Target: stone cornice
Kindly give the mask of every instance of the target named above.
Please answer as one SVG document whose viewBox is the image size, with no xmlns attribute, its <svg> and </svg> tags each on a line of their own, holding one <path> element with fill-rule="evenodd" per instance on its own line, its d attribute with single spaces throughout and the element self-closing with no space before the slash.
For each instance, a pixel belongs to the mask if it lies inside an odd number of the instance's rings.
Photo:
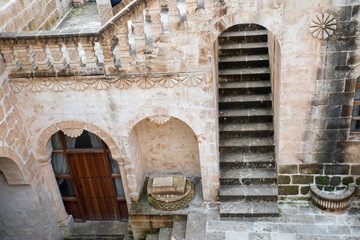
<svg viewBox="0 0 360 240">
<path fill-rule="evenodd" d="M 50 90 L 56 92 L 60 92 L 68 89 L 78 91 L 83 91 L 90 87 L 97 90 L 104 90 L 110 87 L 115 87 L 121 89 L 127 89 L 133 86 L 145 89 L 148 89 L 157 86 L 167 88 L 171 88 L 180 83 L 185 86 L 190 87 L 197 87 L 203 80 L 203 74 L 199 71 L 194 73 L 171 73 L 149 74 L 130 74 L 114 76 L 76 76 L 54 77 L 40 77 L 34 78 L 30 77 L 16 78 L 12 78 L 10 81 L 12 89 L 16 94 L 22 91 L 37 92 L 41 92 L 46 90 Z"/>
</svg>

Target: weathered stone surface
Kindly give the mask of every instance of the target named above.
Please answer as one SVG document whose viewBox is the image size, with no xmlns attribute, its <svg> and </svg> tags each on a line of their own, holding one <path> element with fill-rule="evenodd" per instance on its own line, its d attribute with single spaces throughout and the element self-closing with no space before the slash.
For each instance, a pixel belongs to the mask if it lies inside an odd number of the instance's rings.
<svg viewBox="0 0 360 240">
<path fill-rule="evenodd" d="M 313 176 L 299 175 L 293 175 L 292 178 L 292 183 L 295 184 L 309 184 L 313 183 L 314 179 L 314 177 Z"/>
<path fill-rule="evenodd" d="M 279 195 L 297 195 L 299 192 L 299 187 L 297 186 L 279 186 L 278 189 Z"/>
<path fill-rule="evenodd" d="M 345 175 L 349 174 L 349 169 L 351 168 L 347 165 L 328 165 L 326 166 L 325 167 L 325 174 L 334 175 Z"/>
<path fill-rule="evenodd" d="M 279 168 L 279 174 L 291 174 L 296 173 L 298 172 L 297 168 L 298 170 L 298 166 L 296 165 L 280 165 Z"/>
</svg>

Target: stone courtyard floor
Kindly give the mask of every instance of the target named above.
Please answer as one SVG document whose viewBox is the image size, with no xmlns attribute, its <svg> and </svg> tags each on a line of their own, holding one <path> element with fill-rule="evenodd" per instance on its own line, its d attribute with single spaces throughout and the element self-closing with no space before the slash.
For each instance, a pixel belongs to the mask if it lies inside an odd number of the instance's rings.
<svg viewBox="0 0 360 240">
<path fill-rule="evenodd" d="M 331 214 L 323 213 L 313 207 L 311 203 L 307 202 L 301 202 L 294 204 L 280 204 L 280 217 L 276 218 L 254 218 L 220 219 L 217 204 L 207 204 L 206 209 L 207 214 L 196 217 L 195 214 L 189 214 L 187 226 L 187 237 L 192 231 L 193 237 L 186 239 L 229 240 L 323 240 L 360 240 L 360 202 L 353 202 L 351 207 L 347 212 L 340 214 Z M 199 224 L 206 229 L 206 237 L 204 238 L 200 235 Z M 203 217 L 206 217 L 206 223 L 200 223 Z"/>
</svg>

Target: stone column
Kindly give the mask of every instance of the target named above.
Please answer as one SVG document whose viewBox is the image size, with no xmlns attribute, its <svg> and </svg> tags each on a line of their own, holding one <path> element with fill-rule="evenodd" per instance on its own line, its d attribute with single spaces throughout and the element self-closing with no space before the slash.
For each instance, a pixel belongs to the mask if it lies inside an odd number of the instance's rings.
<svg viewBox="0 0 360 240">
<path fill-rule="evenodd" d="M 62 199 L 54 173 L 51 163 L 51 157 L 48 158 L 50 159 L 45 162 L 39 164 L 46 184 L 49 192 L 52 203 L 55 209 L 55 211 L 58 221 L 62 237 L 70 237 L 72 228 L 74 224 L 72 216 L 67 214 Z"/>
<path fill-rule="evenodd" d="M 130 190 L 128 185 L 127 176 L 124 165 L 123 161 L 115 156 L 116 157 L 112 156 L 112 157 L 119 165 L 120 172 L 121 178 L 123 185 L 125 195 L 128 211 L 130 212 L 131 201 L 130 194 Z"/>
<path fill-rule="evenodd" d="M 102 26 L 110 19 L 113 17 L 113 12 L 111 2 L 110 0 L 97 0 L 96 3 L 97 3 L 97 7 L 98 13 L 101 23 Z"/>
</svg>

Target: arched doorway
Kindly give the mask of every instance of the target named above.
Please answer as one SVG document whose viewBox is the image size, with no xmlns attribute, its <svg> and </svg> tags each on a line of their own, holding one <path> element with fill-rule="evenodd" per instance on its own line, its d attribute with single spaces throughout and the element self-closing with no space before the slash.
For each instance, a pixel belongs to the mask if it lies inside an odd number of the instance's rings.
<svg viewBox="0 0 360 240">
<path fill-rule="evenodd" d="M 74 221 L 101 220 L 116 220 L 127 221 L 128 217 L 128 213 L 122 181 L 119 167 L 116 161 L 112 159 L 110 151 L 107 145 L 101 139 L 91 132 L 85 130 L 77 137 L 70 137 L 60 131 L 51 136 L 51 143 L 53 150 L 51 160 L 55 175 L 64 204 L 67 213 L 73 215 Z"/>
</svg>

